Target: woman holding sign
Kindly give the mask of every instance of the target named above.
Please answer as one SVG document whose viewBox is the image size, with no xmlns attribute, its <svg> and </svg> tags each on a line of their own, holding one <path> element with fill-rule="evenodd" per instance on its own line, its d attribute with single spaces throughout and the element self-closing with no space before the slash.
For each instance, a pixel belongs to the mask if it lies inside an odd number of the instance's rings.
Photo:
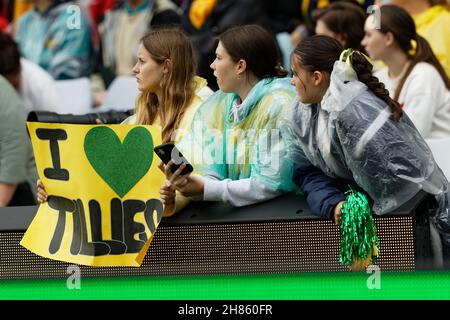
<svg viewBox="0 0 450 320">
<path fill-rule="evenodd" d="M 292 190 L 292 166 L 288 156 L 288 148 L 285 142 L 284 125 L 292 115 L 296 92 L 286 77 L 287 73 L 281 66 L 276 44 L 272 36 L 261 27 L 252 25 L 231 28 L 219 36 L 219 41 L 216 51 L 216 58 L 211 65 L 220 90 L 208 99 L 198 110 L 194 118 L 190 136 L 186 136 L 180 143 L 184 155 L 200 174 L 181 175 L 184 165 L 172 174 L 171 168 L 174 162 L 169 162 L 164 168 L 168 181 L 183 195 L 207 201 L 221 201 L 228 202 L 235 206 L 243 206 L 271 199 L 281 194 Z M 166 188 L 161 197 L 167 206 L 174 202 L 175 193 Z M 186 152 L 186 144 L 192 147 L 191 152 Z"/>
<path fill-rule="evenodd" d="M 141 40 L 137 55 L 137 62 L 133 69 L 140 93 L 136 103 L 136 113 L 124 121 L 122 124 L 161 125 L 163 142 L 172 142 L 176 143 L 181 140 L 186 128 L 190 127 L 194 114 L 206 97 L 210 96 L 212 92 L 207 86 L 206 80 L 196 76 L 196 61 L 190 39 L 179 29 L 172 28 L 153 30 Z M 42 183 L 38 180 L 38 202 L 47 201 L 47 195 Z M 181 206 L 185 204 L 180 196 L 177 203 Z"/>
</svg>

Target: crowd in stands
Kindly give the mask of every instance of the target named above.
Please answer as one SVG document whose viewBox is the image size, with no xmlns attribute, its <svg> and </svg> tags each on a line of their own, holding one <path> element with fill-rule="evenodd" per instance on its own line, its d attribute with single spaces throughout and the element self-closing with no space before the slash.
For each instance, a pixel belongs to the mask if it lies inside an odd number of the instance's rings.
<svg viewBox="0 0 450 320">
<path fill-rule="evenodd" d="M 238 206 L 264 201 L 298 188 L 304 192 L 314 213 L 339 223 L 341 207 L 345 192 L 341 186 L 358 188 L 370 195 L 375 213 L 384 213 L 405 202 L 420 188 L 436 196 L 441 210 L 433 219 L 445 245 L 450 249 L 450 220 L 446 222 L 449 205 L 448 181 L 436 165 L 424 139 L 450 137 L 450 4 L 445 0 L 340 1 L 326 0 L 78 0 L 0 0 L 0 206 L 33 204 L 37 174 L 25 128 L 26 114 L 31 111 L 51 111 L 70 114 L 56 85 L 63 81 L 84 78 L 91 82 L 92 110 L 101 105 L 111 83 L 121 77 L 134 77 L 140 94 L 136 97 L 135 114 L 124 122 L 130 124 L 159 124 L 162 128 L 162 141 L 178 143 L 182 149 L 187 138 L 176 130 L 190 128 L 194 121 L 202 122 L 205 130 L 243 129 L 247 130 L 278 129 L 294 126 L 291 133 L 283 132 L 273 147 L 283 154 L 275 173 L 263 165 L 268 159 L 256 159 L 257 165 L 228 164 L 225 157 L 219 165 L 207 167 L 199 165 L 196 173 L 186 177 L 171 171 L 171 164 L 161 167 L 168 179 L 160 189 L 166 215 L 173 215 L 190 200 L 223 201 Z M 363 152 L 360 144 L 349 141 L 347 135 L 363 139 L 368 153 Z M 222 151 L 235 147 L 224 133 Z M 215 155 L 214 142 L 210 141 L 201 147 Z M 39 201 L 46 200 L 44 185 L 39 181 Z M 259 146 L 259 136 L 249 144 Z M 299 147 L 291 154 L 287 149 Z"/>
</svg>

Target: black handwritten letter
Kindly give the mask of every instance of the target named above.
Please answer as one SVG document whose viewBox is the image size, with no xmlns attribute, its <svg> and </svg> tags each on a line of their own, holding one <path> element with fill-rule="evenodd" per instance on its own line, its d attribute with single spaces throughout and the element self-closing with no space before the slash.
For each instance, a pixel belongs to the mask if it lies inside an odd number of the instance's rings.
<svg viewBox="0 0 450 320">
<path fill-rule="evenodd" d="M 75 203 L 71 200 L 63 197 L 55 196 L 49 196 L 48 201 L 49 207 L 53 209 L 58 211 L 58 218 L 56 227 L 51 241 L 49 247 L 49 253 L 54 254 L 59 251 L 64 233 L 65 229 L 66 219 L 66 212 L 75 212 Z"/>
<path fill-rule="evenodd" d="M 96 241 L 89 242 L 87 235 L 87 229 L 84 209 L 82 201 L 79 198 L 76 202 L 77 206 L 77 210 L 75 212 L 78 216 L 80 220 L 81 226 L 81 241 L 81 248 L 79 254 L 83 255 L 94 256 L 100 256 L 109 254 L 111 250 L 110 249 L 109 245 L 103 242 L 94 242 Z M 92 228 L 92 221 L 91 226 Z"/>
<path fill-rule="evenodd" d="M 152 235 L 153 235 L 156 229 L 156 227 L 154 221 L 154 211 L 156 211 L 156 216 L 158 223 L 162 220 L 161 219 L 163 211 L 163 206 L 160 200 L 158 199 L 151 199 L 146 202 L 146 206 L 145 213 L 144 212 L 146 222 L 149 228 Z"/>
<path fill-rule="evenodd" d="M 53 168 L 44 168 L 44 176 L 50 179 L 61 180 L 65 181 L 69 180 L 69 174 L 68 170 L 61 168 L 60 161 L 60 156 L 59 149 L 58 140 L 66 140 L 67 136 L 66 131 L 61 129 L 41 129 L 36 130 L 37 137 L 42 140 L 50 140 L 50 149 L 52 158 Z"/>
<path fill-rule="evenodd" d="M 127 253 L 138 253 L 145 243 L 148 237 L 140 235 L 139 240 L 134 239 L 135 234 L 140 233 L 138 234 L 144 233 L 145 236 L 145 226 L 133 220 L 136 214 L 145 210 L 145 202 L 138 200 L 125 200 L 123 203 L 124 229 L 124 240 L 127 246 Z"/>
<path fill-rule="evenodd" d="M 89 207 L 91 228 L 92 242 L 101 242 L 106 244 L 110 247 L 111 251 L 108 253 L 114 255 L 118 254 L 122 254 L 126 252 L 126 248 L 127 248 L 126 244 L 122 241 L 112 240 L 104 240 L 102 233 L 102 226 L 101 211 L 100 204 L 95 200 L 89 200 Z"/>
</svg>

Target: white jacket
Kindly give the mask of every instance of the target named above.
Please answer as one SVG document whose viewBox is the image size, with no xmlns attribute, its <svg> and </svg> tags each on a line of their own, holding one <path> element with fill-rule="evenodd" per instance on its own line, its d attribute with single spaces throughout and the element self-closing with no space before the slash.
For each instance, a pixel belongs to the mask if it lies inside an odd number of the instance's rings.
<svg viewBox="0 0 450 320">
<path fill-rule="evenodd" d="M 450 92 L 446 87 L 444 82 L 436 69 L 430 64 L 422 62 L 415 66 L 406 80 L 400 93 L 398 101 L 402 105 L 404 110 L 424 138 L 443 138 L 450 137 Z M 380 81 L 384 83 L 389 92 L 393 98 L 401 75 L 394 79 L 390 78 L 388 74 L 388 68 L 384 67 L 374 74 Z"/>
</svg>

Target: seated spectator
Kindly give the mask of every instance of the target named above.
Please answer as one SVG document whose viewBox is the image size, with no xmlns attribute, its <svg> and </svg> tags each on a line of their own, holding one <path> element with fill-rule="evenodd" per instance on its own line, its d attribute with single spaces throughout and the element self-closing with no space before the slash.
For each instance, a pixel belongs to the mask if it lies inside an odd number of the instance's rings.
<svg viewBox="0 0 450 320">
<path fill-rule="evenodd" d="M 450 77 L 450 30 L 448 27 L 450 24 L 450 17 L 449 2 L 445 0 L 392 0 L 391 4 L 399 6 L 406 10 L 413 18 L 416 25 L 417 32 L 428 41 L 433 51 L 449 77 Z"/>
<path fill-rule="evenodd" d="M 87 18 L 83 11 L 71 10 L 77 7 L 68 8 L 74 3 L 69 2 L 60 5 L 61 1 L 51 0 L 32 0 L 33 4 L 33 9 L 25 13 L 19 20 L 16 36 L 23 57 L 37 64 L 50 73 L 53 78 L 58 80 L 63 79 L 70 79 L 88 76 L 91 70 L 91 56 L 92 50 L 91 35 Z"/>
<path fill-rule="evenodd" d="M 26 205 L 35 205 L 35 182 L 37 178 L 37 174 L 31 144 L 25 126 L 26 118 L 23 106 L 18 96 L 13 87 L 9 84 L 7 80 L 0 76 L 0 181 L 0 207 Z"/>
<path fill-rule="evenodd" d="M 424 138 L 437 138 L 450 137 L 450 81 L 427 41 L 416 33 L 414 21 L 404 9 L 396 6 L 381 6 L 381 29 L 374 29 L 373 19 L 375 19 L 374 15 L 369 16 L 366 22 L 366 35 L 362 43 L 371 57 L 384 62 L 386 66 L 375 73 L 379 80 L 384 83 L 391 97 L 400 103 L 405 111 Z"/>
<path fill-rule="evenodd" d="M 27 60 L 20 57 L 20 53 L 17 45 L 11 37 L 5 34 L 0 34 L 0 74 L 9 81 L 12 86 L 16 89 L 20 96 L 24 105 L 26 114 L 32 111 L 49 111 L 58 112 L 58 105 L 60 102 L 54 80 L 47 72 L 37 65 Z"/>
<path fill-rule="evenodd" d="M 137 55 L 137 61 L 132 70 L 137 80 L 136 84 L 140 93 L 136 102 L 136 113 L 125 120 L 122 124 L 159 125 L 162 130 L 162 141 L 178 143 L 191 126 L 192 120 L 197 110 L 207 97 L 212 94 L 205 80 L 195 75 L 196 61 L 191 41 L 181 30 L 174 28 L 160 28 L 152 31 L 141 39 Z M 176 203 L 170 203 L 171 207 L 166 205 L 164 215 L 172 215 L 175 209 L 179 209 L 187 204 L 188 200 L 179 195 Z M 46 201 L 47 197 L 44 186 L 40 180 L 38 184 L 39 195 L 39 202 Z"/>
<path fill-rule="evenodd" d="M 315 33 L 315 29 L 316 21 L 314 17 L 314 13 L 323 9 L 325 9 L 332 4 L 337 2 L 341 3 L 346 2 L 354 3 L 360 7 L 366 12 L 368 8 L 374 4 L 374 0 L 348 0 L 344 1 L 340 0 L 300 0 L 301 12 L 301 19 L 302 23 L 298 25 L 296 29 L 291 34 L 291 39 L 292 49 L 302 40 L 311 35 Z"/>
<path fill-rule="evenodd" d="M 227 202 L 235 206 L 244 206 L 272 199 L 286 192 L 292 191 L 294 186 L 291 180 L 293 165 L 289 158 L 288 146 L 285 137 L 284 126 L 292 116 L 296 93 L 288 78 L 285 77 L 287 73 L 281 66 L 281 62 L 275 41 L 269 32 L 257 25 L 248 25 L 230 28 L 219 36 L 219 43 L 216 50 L 216 58 L 211 65 L 220 89 L 201 105 L 194 117 L 191 131 L 179 143 L 184 156 L 190 160 L 199 174 L 181 175 L 184 164 L 173 174 L 171 170 L 172 160 L 164 167 L 168 185 L 172 186 L 184 196 L 207 201 L 220 201 Z M 161 197 L 166 207 L 178 197 L 172 189 L 162 187 Z"/>
<path fill-rule="evenodd" d="M 295 110 L 293 127 L 297 141 L 289 144 L 292 149 L 297 145 L 296 168 L 294 178 L 295 183 L 302 188 L 312 212 L 320 216 L 334 219 L 336 224 L 341 224 L 342 205 L 346 198 L 346 192 L 351 189 L 366 193 L 374 214 L 382 215 L 398 208 L 412 198 L 421 190 L 434 195 L 439 205 L 439 210 L 429 210 L 429 219 L 440 233 L 444 256 L 447 262 L 450 257 L 450 201 L 449 184 L 442 171 L 436 163 L 427 144 L 396 101 L 392 100 L 382 84 L 372 74 L 372 66 L 365 55 L 353 49 L 344 50 L 337 41 L 329 37 L 316 35 L 301 42 L 296 48 L 292 56 L 293 74 L 292 81 L 299 93 L 299 102 Z"/>
<path fill-rule="evenodd" d="M 103 22 L 99 26 L 102 48 L 102 60 L 103 66 L 102 75 L 106 86 L 109 86 L 115 76 L 126 75 L 132 75 L 131 71 L 135 63 L 135 55 L 138 49 L 141 39 L 155 26 L 180 24 L 181 20 L 177 10 L 176 5 L 169 0 L 128 0 L 111 10 L 106 11 Z"/>
<path fill-rule="evenodd" d="M 319 35 L 324 35 L 332 37 L 339 41 L 344 48 L 353 48 L 361 51 L 362 49 L 361 42 L 364 36 L 364 24 L 366 17 L 366 15 L 362 8 L 355 4 L 350 2 L 345 2 L 336 2 L 323 9 L 318 9 L 313 12 L 313 19 L 316 23 L 315 28 L 315 33 Z"/>
</svg>

